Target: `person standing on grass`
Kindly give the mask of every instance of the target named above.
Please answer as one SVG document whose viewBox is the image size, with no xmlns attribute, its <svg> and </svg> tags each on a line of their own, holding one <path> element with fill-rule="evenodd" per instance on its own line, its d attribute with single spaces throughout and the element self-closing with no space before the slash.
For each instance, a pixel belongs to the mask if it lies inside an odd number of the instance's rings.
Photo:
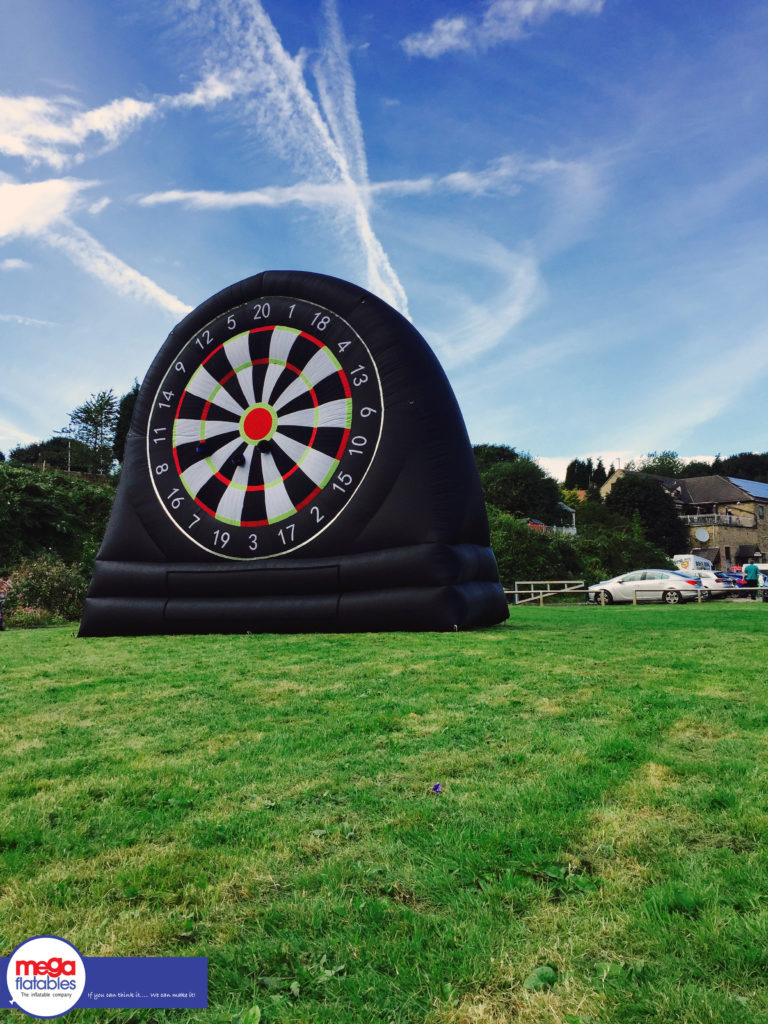
<svg viewBox="0 0 768 1024">
<path fill-rule="evenodd" d="M 746 588 L 755 593 L 750 593 L 750 597 L 753 601 L 757 599 L 757 589 L 758 585 L 759 571 L 753 558 L 743 569 L 743 576 Z"/>
</svg>

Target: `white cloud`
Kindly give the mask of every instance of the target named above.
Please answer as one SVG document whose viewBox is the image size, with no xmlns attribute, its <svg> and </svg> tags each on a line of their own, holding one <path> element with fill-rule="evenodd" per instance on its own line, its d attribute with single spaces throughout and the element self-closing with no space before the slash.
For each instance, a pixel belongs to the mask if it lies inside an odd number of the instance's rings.
<svg viewBox="0 0 768 1024">
<path fill-rule="evenodd" d="M 0 419 L 0 450 L 7 452 L 18 446 L 22 446 L 33 443 L 40 439 L 19 429 L 16 425 L 11 423 L 6 420 Z"/>
<path fill-rule="evenodd" d="M 362 186 L 368 182 L 368 170 L 362 128 L 357 110 L 355 85 L 348 59 L 347 46 L 339 19 L 335 0 L 324 0 L 325 30 L 322 49 L 313 69 L 321 104 L 321 109 L 341 157 L 343 175 Z"/>
<path fill-rule="evenodd" d="M 232 192 L 196 190 L 172 190 L 150 194 L 139 199 L 140 205 L 149 206 L 177 203 L 185 205 L 188 209 L 207 210 L 229 210 L 250 206 L 277 207 L 294 204 L 315 208 L 345 206 L 348 201 L 348 187 L 340 183 L 332 184 L 317 184 L 309 182 L 302 182 L 294 185 L 267 187 L 261 189 Z"/>
<path fill-rule="evenodd" d="M 372 225 L 372 208 L 377 198 L 434 194 L 513 195 L 530 182 L 553 177 L 579 182 L 579 165 L 550 161 L 531 163 L 506 155 L 479 169 L 462 169 L 446 175 L 399 181 L 370 182 L 347 47 L 334 0 L 324 0 L 325 27 L 320 49 L 311 62 L 319 99 L 314 98 L 304 78 L 308 57 L 289 55 L 259 0 L 219 0 L 188 15 L 193 20 L 215 19 L 217 32 L 207 32 L 199 60 L 210 70 L 194 88 L 174 96 L 160 95 L 147 102 L 123 98 L 84 113 L 69 100 L 0 99 L 0 145 L 33 163 L 45 160 L 54 165 L 82 161 L 89 139 L 111 148 L 147 119 L 173 110 L 227 103 L 237 96 L 236 111 L 243 125 L 256 127 L 259 137 L 303 175 L 303 180 L 290 185 L 229 192 L 168 190 L 147 195 L 138 200 L 144 207 L 176 202 L 198 210 L 295 204 L 329 213 L 344 241 L 355 245 L 363 265 L 361 276 L 365 285 L 408 316 L 407 295 Z M 71 220 L 81 191 L 96 183 L 60 178 L 28 185 L 0 184 L 0 236 L 32 235 L 65 253 L 73 262 L 120 293 L 137 297 L 180 315 L 189 307 L 113 254 Z M 503 282 L 491 304 L 463 296 L 462 314 L 441 337 L 441 348 L 451 362 L 495 346 L 531 309 L 541 288 L 537 261 L 484 241 L 471 259 Z M 462 37 L 483 48 L 525 24 L 533 24 L 560 10 L 572 13 L 598 12 L 604 0 L 494 0 L 479 23 L 453 19 L 454 48 Z M 110 200 L 102 198 L 87 207 L 93 215 L 103 210 Z M 452 327 L 458 322 L 472 325 L 472 342 L 465 331 Z"/>
<path fill-rule="evenodd" d="M 19 258 L 6 258 L 0 261 L 0 270 L 3 271 L 22 270 L 31 269 L 31 264 L 24 260 Z"/>
<path fill-rule="evenodd" d="M 727 215 L 729 209 L 746 191 L 758 187 L 764 188 L 768 173 L 768 155 L 760 154 L 739 164 L 724 174 L 715 174 L 678 196 L 673 207 L 668 204 L 659 212 L 658 223 L 668 233 L 684 236 L 700 231 L 710 222 Z"/>
<path fill-rule="evenodd" d="M 625 449 L 614 449 L 587 452 L 574 455 L 558 456 L 537 456 L 536 460 L 549 475 L 560 482 L 564 481 L 568 465 L 576 458 L 585 461 L 591 458 L 594 466 L 601 460 L 607 472 L 613 464 L 614 469 L 618 469 L 632 460 L 636 461 L 644 457 L 642 453 Z"/>
<path fill-rule="evenodd" d="M 81 145 L 90 135 L 99 135 L 109 148 L 115 146 L 123 137 L 156 112 L 156 103 L 141 101 L 131 98 L 122 98 L 103 106 L 78 115 L 71 121 L 72 144 Z"/>
<path fill-rule="evenodd" d="M 0 183 L 0 239 L 24 235 L 34 238 L 65 253 L 75 264 L 119 293 L 155 304 L 177 316 L 186 315 L 190 307 L 108 251 L 91 235 L 72 221 L 69 214 L 80 192 L 94 183 L 68 179 L 53 179 L 44 182 L 21 184 L 9 182 Z"/>
<path fill-rule="evenodd" d="M 110 198 L 106 197 L 103 197 L 88 206 L 88 212 L 94 215 L 96 215 L 103 211 L 111 202 Z"/>
<path fill-rule="evenodd" d="M 512 195 L 520 191 L 522 182 L 530 182 L 552 174 L 556 171 L 569 174 L 580 165 L 549 161 L 525 165 L 515 157 L 505 156 L 493 161 L 486 167 L 477 171 L 460 171 L 440 176 L 425 176 L 421 178 L 359 183 L 340 182 L 320 183 L 305 181 L 286 186 L 270 186 L 259 189 L 230 192 L 198 190 L 170 190 L 148 194 L 137 201 L 144 206 L 179 203 L 190 209 L 224 210 L 250 206 L 278 207 L 295 203 L 309 208 L 344 207 L 355 202 L 358 194 L 367 206 L 367 197 L 402 197 L 446 193 L 467 194 L 477 196 L 495 192 Z"/>
<path fill-rule="evenodd" d="M 192 108 L 200 106 L 207 108 L 212 107 L 219 103 L 230 100 L 239 94 L 250 92 L 250 83 L 247 76 L 240 71 L 235 71 L 226 75 L 218 71 L 209 74 L 191 91 L 173 96 L 162 97 L 159 102 L 161 106 L 172 108 Z"/>
<path fill-rule="evenodd" d="M 42 320 L 14 314 L 0 314 L 0 322 L 16 324 L 16 325 L 37 327 L 42 326 L 55 326 L 52 322 L 46 320 Z"/>
<path fill-rule="evenodd" d="M 646 443 L 649 451 L 669 445 L 669 438 L 679 437 L 725 413 L 733 407 L 733 398 L 726 387 L 712 388 L 712 367 L 720 357 L 722 350 L 722 337 L 716 335 L 700 339 L 698 349 L 701 357 L 696 366 L 687 367 L 685 375 L 685 389 L 690 394 L 707 394 L 707 402 L 679 403 L 680 379 L 671 378 L 655 390 L 652 402 L 642 413 L 628 420 L 626 426 L 636 444 Z M 756 325 L 753 331 L 742 340 L 730 340 L 727 357 L 733 366 L 748 367 L 750 379 L 757 379 L 768 370 L 768 321 Z M 653 423 L 653 430 L 649 432 L 649 423 Z"/>
<path fill-rule="evenodd" d="M 401 44 L 408 55 L 436 58 L 448 52 L 465 51 L 484 51 L 505 42 L 522 37 L 530 27 L 542 23 L 555 14 L 564 13 L 572 15 L 600 14 L 605 0 L 491 0 L 480 20 L 471 20 L 465 16 L 445 17 L 436 20 L 429 30 L 412 34 L 405 38 Z"/>
<path fill-rule="evenodd" d="M 252 84 L 241 70 L 228 73 L 212 72 L 199 82 L 193 90 L 173 96 L 159 95 L 150 100 L 140 100 L 130 97 L 120 98 L 90 110 L 83 110 L 80 105 L 69 97 L 49 98 L 34 96 L 14 97 L 0 95 L 0 153 L 22 159 L 32 166 L 47 164 L 58 171 L 86 160 L 85 146 L 94 140 L 97 144 L 96 151 L 103 152 L 115 147 L 147 120 L 177 108 L 211 107 L 251 90 Z"/>
<path fill-rule="evenodd" d="M 79 193 L 94 183 L 68 178 L 29 183 L 0 182 L 0 239 L 22 236 L 37 236 L 64 217 L 72 207 Z"/>
<path fill-rule="evenodd" d="M 469 51 L 473 49 L 476 29 L 466 17 L 438 18 L 429 31 L 412 34 L 404 39 L 401 44 L 408 55 L 435 58 L 452 51 Z"/>
<path fill-rule="evenodd" d="M 476 196 L 496 192 L 508 195 L 519 192 L 523 166 L 520 160 L 511 156 L 503 156 L 489 163 L 486 167 L 476 171 L 458 171 L 440 176 L 427 176 L 417 179 L 394 180 L 370 184 L 371 192 L 375 195 L 401 196 L 446 193 L 460 193 Z"/>
<path fill-rule="evenodd" d="M 473 196 L 500 194 L 508 196 L 518 194 L 524 185 L 549 180 L 557 181 L 563 193 L 563 202 L 558 204 L 558 220 L 581 221 L 592 217 L 602 195 L 597 169 L 583 163 L 551 160 L 526 163 L 513 156 L 503 156 L 492 161 L 485 167 L 475 171 L 462 170 L 439 176 L 426 175 L 418 179 L 403 179 L 357 184 L 346 182 L 319 183 L 304 181 L 286 186 L 270 186 L 259 189 L 238 191 L 170 190 L 148 194 L 138 199 L 139 205 L 148 206 L 178 203 L 190 209 L 207 210 L 229 210 L 251 206 L 277 207 L 294 204 L 310 208 L 336 207 L 345 208 L 360 198 L 367 207 L 369 198 L 424 196 L 446 194 L 461 194 Z"/>
<path fill-rule="evenodd" d="M 311 66 L 317 82 L 319 101 L 312 95 L 305 79 L 306 54 L 291 57 L 259 0 L 222 0 L 199 6 L 187 16 L 186 28 L 196 27 L 201 41 L 201 59 L 224 84 L 231 80 L 225 68 L 237 67 L 241 99 L 238 105 L 239 122 L 290 164 L 304 182 L 295 190 L 262 189 L 239 193 L 235 203 L 274 205 L 287 201 L 325 207 L 345 244 L 354 244 L 363 267 L 361 276 L 368 287 L 407 315 L 407 295 L 373 229 L 370 212 L 370 193 L 362 132 L 356 107 L 354 84 L 346 47 L 334 0 L 324 0 L 325 29 L 321 47 Z M 231 203 L 225 196 L 206 197 L 164 193 L 145 198 L 146 205 L 164 201 L 185 201 L 199 206 Z"/>
<path fill-rule="evenodd" d="M 463 295 L 462 315 L 455 320 L 448 329 L 441 331 L 437 346 L 446 367 L 457 367 L 496 347 L 531 313 L 541 293 L 542 284 L 537 263 L 533 258 L 511 252 L 498 244 L 489 242 L 485 250 L 472 250 L 475 261 L 485 269 L 494 271 L 502 280 L 501 286 L 478 302 L 468 294 Z"/>
<path fill-rule="evenodd" d="M 315 67 L 321 101 L 319 106 L 304 81 L 304 57 L 291 58 L 258 0 L 225 0 L 215 10 L 220 30 L 210 38 L 205 62 L 212 70 L 193 90 L 174 96 L 160 96 L 148 103 L 125 97 L 84 113 L 70 100 L 0 97 L 0 152 L 22 158 L 32 165 L 43 162 L 60 169 L 68 163 L 83 161 L 85 142 L 96 137 L 104 148 L 111 148 L 139 124 L 159 112 L 177 108 L 211 105 L 241 95 L 238 111 L 243 120 L 254 122 L 269 145 L 297 168 L 307 168 L 309 183 L 336 188 L 335 204 L 330 207 L 343 235 L 356 240 L 363 261 L 367 286 L 407 315 L 407 297 L 370 223 L 367 172 L 361 128 L 355 105 L 354 84 L 334 0 L 325 0 L 326 37 Z M 77 264 L 124 293 L 140 295 L 177 312 L 185 312 L 184 304 L 101 247 L 93 237 L 71 223 L 60 228 L 78 190 L 87 185 L 60 180 L 32 185 L 3 184 L 6 196 L 0 195 L 0 236 L 35 235 L 67 253 Z M 93 213 L 103 208 L 103 202 L 92 206 Z M 264 200 L 276 202 L 276 192 Z"/>
<path fill-rule="evenodd" d="M 453 274 L 453 280 L 466 282 L 466 287 L 455 286 L 446 294 L 437 283 L 434 288 L 441 296 L 439 319 L 420 323 L 420 329 L 447 369 L 459 369 L 473 365 L 474 361 L 509 338 L 514 330 L 535 308 L 544 291 L 537 261 L 529 254 L 516 252 L 484 234 L 469 230 L 443 229 L 435 222 L 414 222 L 410 228 L 411 246 L 424 252 L 427 258 L 443 261 L 449 258 L 464 272 Z M 515 369 L 521 360 L 546 358 L 543 353 L 544 345 L 515 354 Z M 482 375 L 482 382 L 489 382 L 488 375 Z"/>
<path fill-rule="evenodd" d="M 111 148 L 139 124 L 155 113 L 155 104 L 128 98 L 115 100 L 108 104 L 88 111 L 82 111 L 69 99 L 48 99 L 34 96 L 20 97 L 0 96 L 0 153 L 21 158 L 33 166 L 44 162 L 59 171 L 71 163 L 81 162 L 84 158 L 82 147 L 92 136 L 97 136 L 105 148 Z"/>
<path fill-rule="evenodd" d="M 447 366 L 453 367 L 499 345 L 536 305 L 543 289 L 537 260 L 530 254 L 515 253 L 486 236 L 462 235 L 460 242 L 454 234 L 435 243 L 435 251 L 443 260 L 447 252 L 463 254 L 456 258 L 469 265 L 467 291 L 455 292 L 442 305 L 451 312 L 444 325 L 436 322 L 425 328 L 425 333 Z M 373 183 L 369 182 L 364 187 L 371 196 L 403 197 L 450 193 L 474 196 L 494 192 L 510 196 L 531 185 L 552 182 L 559 196 L 562 192 L 571 200 L 583 194 L 589 199 L 575 204 L 581 209 L 585 203 L 591 216 L 599 193 L 594 170 L 580 163 L 551 160 L 529 162 L 508 154 L 475 171 L 461 171 L 441 176 Z M 306 181 L 293 185 L 238 192 L 172 190 L 143 196 L 138 202 L 147 206 L 176 202 L 198 210 L 232 210 L 242 206 L 276 207 L 295 203 L 311 208 L 348 208 L 350 186 L 340 182 L 325 184 Z M 531 361 L 530 371 L 562 356 L 562 346 L 541 344 L 529 353 L 519 353 L 517 369 L 526 368 Z M 498 284 L 481 301 L 477 301 L 478 280 L 489 277 Z M 422 231 L 412 240 L 412 247 L 431 248 L 432 230 Z M 378 241 L 372 236 L 366 243 L 373 253 Z"/>
<path fill-rule="evenodd" d="M 49 245 L 64 252 L 78 266 L 120 294 L 156 305 L 178 317 L 186 315 L 192 308 L 107 250 L 85 230 L 71 222 L 63 222 L 60 230 L 52 228 L 45 232 L 44 239 Z"/>
<path fill-rule="evenodd" d="M 595 466 L 601 460 L 607 472 L 612 465 L 617 471 L 631 462 L 637 464 L 646 457 L 648 453 L 624 448 L 620 449 L 598 450 L 563 456 L 539 456 L 535 459 L 546 471 L 557 480 L 563 481 L 569 464 L 575 458 L 585 461 L 591 458 Z M 712 463 L 715 458 L 711 455 L 701 455 L 679 456 L 684 463 L 697 462 Z"/>
</svg>

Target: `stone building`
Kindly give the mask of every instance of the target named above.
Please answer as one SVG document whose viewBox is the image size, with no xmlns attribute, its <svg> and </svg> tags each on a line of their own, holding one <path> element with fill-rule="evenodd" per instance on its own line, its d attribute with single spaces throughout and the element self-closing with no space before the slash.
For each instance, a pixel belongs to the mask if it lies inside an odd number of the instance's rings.
<svg viewBox="0 0 768 1024">
<path fill-rule="evenodd" d="M 690 544 L 688 551 L 709 559 L 716 569 L 726 569 L 734 565 L 741 565 L 753 557 L 758 561 L 768 561 L 768 483 L 714 475 L 686 478 L 653 477 L 673 496 L 679 514 L 689 530 Z M 627 471 L 617 470 L 601 488 L 601 496 L 605 496 L 620 477 L 626 475 Z"/>
</svg>

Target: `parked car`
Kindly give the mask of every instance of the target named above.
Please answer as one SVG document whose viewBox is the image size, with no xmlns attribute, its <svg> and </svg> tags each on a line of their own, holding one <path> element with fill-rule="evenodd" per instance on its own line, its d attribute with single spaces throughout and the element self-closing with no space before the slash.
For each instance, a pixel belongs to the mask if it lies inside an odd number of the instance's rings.
<svg viewBox="0 0 768 1024">
<path fill-rule="evenodd" d="M 724 573 L 724 576 L 735 584 L 737 588 L 743 587 L 744 581 L 742 576 L 739 572 L 738 574 L 730 571 Z"/>
<path fill-rule="evenodd" d="M 706 591 L 705 597 L 726 597 L 739 592 L 739 587 L 734 577 L 722 571 L 697 570 L 690 573 L 691 577 L 700 579 L 702 584 Z"/>
<path fill-rule="evenodd" d="M 623 574 L 606 581 L 602 581 L 588 588 L 587 600 L 591 603 L 607 603 L 632 602 L 635 597 L 637 601 L 662 601 L 668 604 L 677 604 L 687 600 L 696 600 L 703 590 L 702 581 L 688 574 L 669 570 L 651 569 L 644 569 Z"/>
</svg>

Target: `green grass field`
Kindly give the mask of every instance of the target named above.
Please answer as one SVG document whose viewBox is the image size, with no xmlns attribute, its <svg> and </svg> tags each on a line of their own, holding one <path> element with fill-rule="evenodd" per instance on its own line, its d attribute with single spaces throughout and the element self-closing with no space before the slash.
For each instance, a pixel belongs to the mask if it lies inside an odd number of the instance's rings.
<svg viewBox="0 0 768 1024">
<path fill-rule="evenodd" d="M 258 1005 L 264 1022 L 419 1022 L 443 1024 L 671 1022 L 737 1024 L 768 1021 L 768 606 L 758 603 L 680 607 L 518 608 L 504 627 L 465 634 L 198 637 L 80 640 L 71 627 L 0 634 L 2 771 L 0 775 L 0 955 L 41 931 L 67 937 L 86 956 L 208 956 L 209 1010 L 75 1010 L 71 1020 L 233 1022 Z"/>
</svg>

